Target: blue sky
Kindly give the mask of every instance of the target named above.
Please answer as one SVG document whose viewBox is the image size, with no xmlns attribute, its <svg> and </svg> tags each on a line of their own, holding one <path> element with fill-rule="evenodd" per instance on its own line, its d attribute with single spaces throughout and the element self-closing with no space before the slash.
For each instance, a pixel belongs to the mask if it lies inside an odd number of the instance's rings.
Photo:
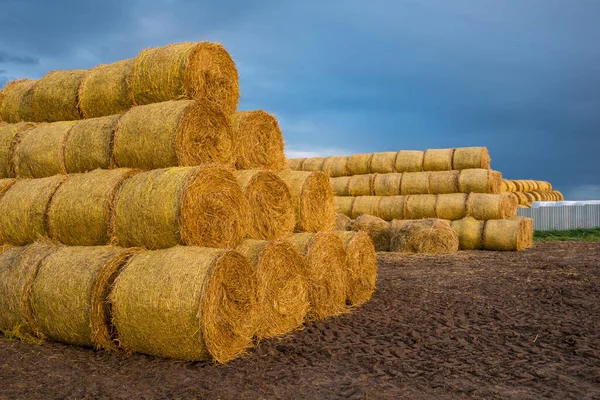
<svg viewBox="0 0 600 400">
<path fill-rule="evenodd" d="M 600 199 L 600 0 L 424 0 L 236 1 L 118 0 L 92 1 L 1 0 L 0 7 L 0 88 L 9 80 L 25 77 L 38 78 L 50 70 L 83 68 L 133 57 L 142 49 L 180 41 L 212 40 L 224 43 L 238 65 L 242 95 L 240 109 L 263 108 L 279 117 L 289 155 L 337 154 L 482 145 L 489 147 L 493 168 L 502 171 L 506 178 L 549 180 L 570 199 Z"/>
</svg>

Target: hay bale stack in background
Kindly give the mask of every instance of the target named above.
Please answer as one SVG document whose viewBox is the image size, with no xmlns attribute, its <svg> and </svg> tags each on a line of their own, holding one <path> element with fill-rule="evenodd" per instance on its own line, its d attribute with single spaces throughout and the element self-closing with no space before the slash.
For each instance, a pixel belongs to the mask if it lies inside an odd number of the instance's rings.
<svg viewBox="0 0 600 400">
<path fill-rule="evenodd" d="M 261 169 L 277 171 L 286 169 L 286 161 L 284 151 L 284 143 L 281 131 L 277 120 L 273 115 L 261 110 L 255 111 L 247 111 L 237 112 L 232 115 L 233 144 L 235 148 L 235 167 L 238 169 Z"/>
<path fill-rule="evenodd" d="M 501 193 L 502 185 L 502 175 L 500 172 L 487 169 L 469 169 L 460 171 L 458 182 L 459 184 L 459 192 L 464 193 L 480 193 L 497 194 Z"/>
<path fill-rule="evenodd" d="M 48 73 L 35 84 L 33 89 L 32 104 L 34 121 L 39 122 L 51 122 L 77 120 L 82 118 L 78 105 L 79 103 L 78 94 L 79 88 L 84 77 L 87 73 L 87 70 L 56 70 Z"/>
<path fill-rule="evenodd" d="M 453 157 L 455 149 L 429 149 L 425 151 L 423 161 L 423 171 L 447 171 L 453 169 Z"/>
<path fill-rule="evenodd" d="M 129 169 L 103 170 L 99 169 L 88 173 L 69 175 L 68 179 L 57 189 L 50 203 L 47 213 L 47 223 L 49 236 L 53 239 L 66 245 L 83 246 L 105 245 L 109 243 L 110 221 L 113 212 L 115 196 L 124 181 L 133 176 L 137 171 Z"/>
<path fill-rule="evenodd" d="M 491 160 L 488 151 L 486 147 L 466 147 L 464 148 L 456 148 L 453 155 L 453 169 L 457 170 L 474 169 L 490 169 L 490 164 Z"/>
<path fill-rule="evenodd" d="M 433 218 L 437 218 L 436 205 L 439 196 L 449 196 L 447 195 L 411 195 L 406 197 L 405 205 L 405 219 L 412 219 Z"/>
<path fill-rule="evenodd" d="M 129 95 L 129 89 L 128 80 L 132 72 L 135 59 L 126 59 L 114 63 L 99 65 L 88 71 L 85 75 L 78 90 L 79 107 L 81 114 L 84 118 L 90 118 L 106 116 L 123 113 L 133 106 L 133 102 Z"/>
<path fill-rule="evenodd" d="M 344 214 L 340 213 L 337 213 L 336 216 L 336 228 L 335 226 L 336 231 L 347 231 L 351 230 L 352 225 L 352 221 L 349 217 Z M 2 184 L 0 180 L 0 182 L 0 194 L 1 192 L 1 186 Z"/>
<path fill-rule="evenodd" d="M 350 181 L 353 177 L 344 176 L 340 177 L 331 178 L 331 182 L 332 186 L 335 196 L 350 196 Z"/>
<path fill-rule="evenodd" d="M 349 156 L 330 156 L 323 162 L 322 168 L 323 172 L 327 173 L 331 177 L 339 177 L 348 175 L 348 164 Z"/>
<path fill-rule="evenodd" d="M 119 272 L 133 254 L 139 251 L 134 249 L 123 249 L 109 246 L 79 247 L 65 247 L 58 249 L 44 259 L 41 263 L 31 290 L 31 307 L 38 331 L 40 336 L 52 340 L 83 346 L 92 346 L 103 349 L 116 350 L 114 339 L 108 295 Z"/>
<path fill-rule="evenodd" d="M 287 159 L 287 168 L 290 170 L 303 171 L 302 166 L 306 158 L 296 158 L 294 159 Z"/>
<path fill-rule="evenodd" d="M 348 197 L 336 197 L 334 198 L 335 204 L 335 209 L 336 213 L 340 213 L 350 217 L 352 216 L 352 211 L 354 203 L 356 198 L 354 197 L 350 197 L 346 196 Z"/>
<path fill-rule="evenodd" d="M 379 196 L 395 196 L 401 194 L 401 185 L 403 174 L 401 173 L 390 173 L 388 174 L 376 174 L 373 183 L 373 191 L 374 195 Z"/>
<path fill-rule="evenodd" d="M 379 153 L 373 153 L 370 165 L 369 171 L 372 173 L 382 174 L 391 173 L 395 172 L 395 165 L 396 159 L 398 152 L 381 152 Z"/>
<path fill-rule="evenodd" d="M 467 214 L 472 217 L 479 220 L 505 219 L 516 216 L 516 202 L 513 197 L 506 194 L 488 194 L 472 193 L 468 196 L 467 205 Z"/>
<path fill-rule="evenodd" d="M 366 196 L 373 195 L 374 181 L 375 175 L 371 174 L 365 175 L 357 175 L 349 177 L 348 186 L 348 192 L 350 196 Z M 344 179 L 342 178 L 334 178 L 337 179 Z"/>
<path fill-rule="evenodd" d="M 32 104 L 33 88 L 37 81 L 29 79 L 21 79 L 15 81 L 9 82 L 2 91 L 2 97 L 0 103 L 0 120 L 9 123 L 16 123 L 24 121 L 33 121 L 34 119 Z"/>
<path fill-rule="evenodd" d="M 467 217 L 459 220 L 452 221 L 451 226 L 457 234 L 459 239 L 459 248 L 462 250 L 480 250 L 484 249 L 483 236 L 485 221 L 480 221 L 470 217 Z"/>
<path fill-rule="evenodd" d="M 277 173 L 278 177 L 284 181 L 288 187 L 292 196 L 294 202 L 296 214 L 296 231 L 307 232 L 315 232 L 331 230 L 335 227 L 335 216 L 336 210 L 332 188 L 329 176 L 322 172 L 281 171 Z"/>
<path fill-rule="evenodd" d="M 430 194 L 430 180 L 431 172 L 415 172 L 413 173 L 405 173 L 402 178 L 401 185 L 401 195 L 422 194 Z"/>
<path fill-rule="evenodd" d="M 142 105 L 182 98 L 202 99 L 211 103 L 228 115 L 233 113 L 237 108 L 240 95 L 238 71 L 232 58 L 221 44 L 208 42 L 182 42 L 155 48 L 144 49 L 136 58 L 130 82 L 130 95 L 136 105 Z"/>
<path fill-rule="evenodd" d="M 355 199 L 353 202 L 350 216 L 353 218 L 357 218 L 363 215 L 371 215 L 378 216 L 378 211 L 379 201 L 382 197 L 370 196 L 361 196 L 353 198 Z"/>
<path fill-rule="evenodd" d="M 13 160 L 15 147 L 17 143 L 19 135 L 23 132 L 34 127 L 36 125 L 29 123 L 20 123 L 16 124 L 0 124 L 0 178 L 7 178 L 14 177 L 15 175 Z"/>
<path fill-rule="evenodd" d="M 365 232 L 335 232 L 344 243 L 346 247 L 346 281 L 347 289 L 346 291 L 347 303 L 352 306 L 358 306 L 364 303 L 370 299 L 375 289 L 377 274 L 377 259 L 374 246 L 369 237 Z"/>
<path fill-rule="evenodd" d="M 436 217 L 440 219 L 449 220 L 458 220 L 464 218 L 467 214 L 467 203 L 468 195 L 463 193 L 456 193 L 452 194 L 448 194 L 437 196 L 437 199 L 435 207 Z"/>
<path fill-rule="evenodd" d="M 315 157 L 311 158 L 306 158 L 302 164 L 302 171 L 311 172 L 319 172 L 323 170 L 323 165 L 326 159 L 325 157 Z"/>
<path fill-rule="evenodd" d="M 483 242 L 486 250 L 507 251 L 520 251 L 533 247 L 533 221 L 531 218 L 517 217 L 499 220 L 492 220 L 486 221 L 483 233 Z"/>
<path fill-rule="evenodd" d="M 390 250 L 394 252 L 417 253 L 427 253 L 431 254 L 440 253 L 449 253 L 458 251 L 459 247 L 459 238 L 448 221 L 439 219 L 422 219 L 418 220 L 401 221 L 403 223 L 394 224 L 391 233 Z"/>
<path fill-rule="evenodd" d="M 438 171 L 430 173 L 429 182 L 429 194 L 449 194 L 462 192 L 459 186 L 459 179 L 460 171 Z"/>
<path fill-rule="evenodd" d="M 367 234 L 371 240 L 376 251 L 389 251 L 390 245 L 390 234 L 389 223 L 375 216 L 365 214 L 355 219 L 352 224 L 352 230 L 356 232 L 363 232 Z"/>
<path fill-rule="evenodd" d="M 403 173 L 408 172 L 416 172 L 423 171 L 424 153 L 423 151 L 402 150 L 398 152 L 396 159 L 395 166 L 395 171 Z"/>
<path fill-rule="evenodd" d="M 255 316 L 256 336 L 260 339 L 278 336 L 289 332 L 301 326 L 309 308 L 308 286 L 305 274 L 305 270 L 303 257 L 293 245 L 285 241 L 270 242 L 266 241 L 247 239 L 240 244 L 236 250 L 246 258 L 253 269 L 256 281 L 256 303 Z"/>
<path fill-rule="evenodd" d="M 235 251 L 206 248 L 179 246 L 168 249 L 142 252 L 133 256 L 116 279 L 110 298 L 118 342 L 123 350 L 192 361 L 213 359 L 221 363 L 234 359 L 250 345 L 255 328 L 253 318 L 255 303 L 255 281 L 252 269 L 244 257 Z"/>
<path fill-rule="evenodd" d="M 377 212 L 377 216 L 382 219 L 386 221 L 391 221 L 395 219 L 404 219 L 406 215 L 406 196 L 387 196 L 379 198 Z"/>
<path fill-rule="evenodd" d="M 10 187 L 0 199 L 0 244 L 24 245 L 33 242 L 39 238 L 47 236 L 46 215 L 49 203 L 55 192 L 67 177 L 58 175 L 49 178 L 19 180 Z"/>
<path fill-rule="evenodd" d="M 247 238 L 256 239 L 273 240 L 293 231 L 296 224 L 296 217 L 292 197 L 286 184 L 275 174 L 267 171 L 243 170 L 241 171 L 234 171 L 234 175 L 244 194 L 249 204 L 251 222 L 248 227 Z"/>
<path fill-rule="evenodd" d="M 372 152 L 368 154 L 353 154 L 348 157 L 348 161 L 347 168 L 349 175 L 362 175 L 369 174 L 371 166 L 371 163 L 373 156 Z"/>
<path fill-rule="evenodd" d="M 231 172 L 223 168 L 211 166 L 179 167 L 149 171 L 138 174 L 124 182 L 115 199 L 113 239 L 122 247 L 145 247 L 151 249 L 171 247 L 179 244 L 223 248 L 231 248 L 237 246 L 246 235 L 249 224 L 249 208 L 247 200 Z"/>
<path fill-rule="evenodd" d="M 176 166 L 191 166 L 209 163 L 215 163 L 232 166 L 234 161 L 233 146 L 233 134 L 229 120 L 225 114 L 205 101 L 179 100 L 147 105 L 133 108 L 122 116 L 115 131 L 113 155 L 115 164 L 120 167 L 139 168 L 148 170 Z"/>
</svg>

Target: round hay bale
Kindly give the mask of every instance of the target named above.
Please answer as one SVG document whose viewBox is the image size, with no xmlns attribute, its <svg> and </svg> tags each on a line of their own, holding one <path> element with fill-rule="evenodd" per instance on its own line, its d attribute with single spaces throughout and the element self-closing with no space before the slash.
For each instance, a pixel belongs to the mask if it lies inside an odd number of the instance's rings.
<svg viewBox="0 0 600 400">
<path fill-rule="evenodd" d="M 21 79 L 8 83 L 2 92 L 2 98 L 0 102 L 0 120 L 10 123 L 16 123 L 24 121 L 33 121 L 34 119 L 32 104 L 33 88 L 37 81 L 28 79 Z"/>
<path fill-rule="evenodd" d="M 354 154 L 349 156 L 347 166 L 349 176 L 350 175 L 361 175 L 370 174 L 371 162 L 373 156 L 372 152 L 368 154 Z"/>
<path fill-rule="evenodd" d="M 391 173 L 387 174 L 376 174 L 373 183 L 373 191 L 376 196 L 396 196 L 401 194 L 401 185 L 403 174 L 401 173 Z"/>
<path fill-rule="evenodd" d="M 64 162 L 67 173 L 79 173 L 92 171 L 98 168 L 107 169 L 111 167 L 114 133 L 121 115 L 112 115 L 104 117 L 93 118 L 77 121 L 69 131 L 64 144 Z"/>
<path fill-rule="evenodd" d="M 256 310 L 255 314 L 256 336 L 260 339 L 275 337 L 289 332 L 301 326 L 309 308 L 308 286 L 305 274 L 304 258 L 291 243 L 282 240 L 274 242 L 246 239 L 235 249 L 246 258 L 253 269 L 256 279 Z"/>
<path fill-rule="evenodd" d="M 561 192 L 557 190 L 553 190 L 553 194 L 554 192 L 555 194 L 556 195 L 558 200 L 556 201 L 562 201 L 564 200 L 564 196 Z"/>
<path fill-rule="evenodd" d="M 348 156 L 329 156 L 324 162 L 322 166 L 324 172 L 328 174 L 332 177 L 340 177 L 349 175 L 347 166 L 349 158 Z"/>
<path fill-rule="evenodd" d="M 356 218 L 362 215 L 372 215 L 377 216 L 378 212 L 378 207 L 381 197 L 375 196 L 360 196 L 355 198 L 352 208 L 352 213 L 351 217 Z"/>
<path fill-rule="evenodd" d="M 406 196 L 385 196 L 380 199 L 377 212 L 377 216 L 386 221 L 391 221 L 395 219 L 401 220 L 405 218 L 405 212 Z"/>
<path fill-rule="evenodd" d="M 277 120 L 273 115 L 261 110 L 249 111 L 237 112 L 232 115 L 232 124 L 235 166 L 238 169 L 252 169 L 281 170 L 285 169 L 286 163 L 282 133 Z"/>
<path fill-rule="evenodd" d="M 375 249 L 368 235 L 364 232 L 336 232 L 339 238 L 344 242 L 346 250 L 346 280 L 347 288 L 346 293 L 347 303 L 352 306 L 358 306 L 363 304 L 371 298 L 376 286 L 377 272 L 377 259 Z"/>
<path fill-rule="evenodd" d="M 350 231 L 351 229 L 352 223 L 352 219 L 350 219 L 347 215 L 340 213 L 336 213 L 336 225 L 335 230 L 338 231 Z"/>
<path fill-rule="evenodd" d="M 535 201 L 536 201 L 535 197 L 532 193 L 528 192 L 524 192 L 523 194 L 527 199 L 527 203 L 529 204 Z"/>
<path fill-rule="evenodd" d="M 503 180 L 501 186 L 501 191 L 504 192 L 509 192 L 511 191 L 509 185 L 508 185 L 506 180 Z"/>
<path fill-rule="evenodd" d="M 515 188 L 515 191 L 519 192 L 523 192 L 523 186 L 520 181 L 516 180 L 511 180 L 511 181 Z"/>
<path fill-rule="evenodd" d="M 277 174 L 287 185 L 294 201 L 296 216 L 296 231 L 313 232 L 332 230 L 335 225 L 335 221 L 336 207 L 331 182 L 329 176 L 322 172 L 310 172 L 282 171 Z"/>
<path fill-rule="evenodd" d="M 27 338 L 39 334 L 31 307 L 31 290 L 41 262 L 49 255 L 59 248 L 48 241 L 40 241 L 31 245 L 11 248 L 0 254 L 0 331 L 6 331 L 19 338 Z"/>
<path fill-rule="evenodd" d="M 329 232 L 320 232 L 315 234 L 305 233 L 298 233 L 286 236 L 285 240 L 292 244 L 304 257 L 304 274 L 307 281 L 309 304 L 309 309 L 306 316 L 308 320 L 321 320 L 347 312 L 346 301 L 346 252 L 344 243 L 336 234 Z"/>
<path fill-rule="evenodd" d="M 461 170 L 459 178 L 459 191 L 462 193 L 481 193 L 498 194 L 502 192 L 502 187 L 503 183 L 502 176 L 500 172 L 487 169 L 468 169 L 466 170 Z"/>
<path fill-rule="evenodd" d="M 436 211 L 437 218 L 448 220 L 459 220 L 465 217 L 467 213 L 467 199 L 468 195 L 464 193 L 456 193 L 452 194 L 446 194 L 437 196 Z"/>
<path fill-rule="evenodd" d="M 65 121 L 55 123 L 38 125 L 37 127 L 23 132 L 19 135 L 15 146 L 13 159 L 16 177 L 25 178 L 39 178 L 51 176 L 58 174 L 67 174 L 64 157 L 64 145 L 70 129 L 75 125 L 75 121 Z"/>
<path fill-rule="evenodd" d="M 82 118 L 78 105 L 79 102 L 78 95 L 79 88 L 84 77 L 87 73 L 87 70 L 56 70 L 48 73 L 35 84 L 33 90 L 32 105 L 34 121 L 39 122 L 51 122 L 77 120 Z"/>
<path fill-rule="evenodd" d="M 335 203 L 335 209 L 336 213 L 340 213 L 350 217 L 351 215 L 352 217 L 352 210 L 354 202 L 356 198 L 354 197 L 337 197 L 337 195 L 334 199 Z"/>
<path fill-rule="evenodd" d="M 211 106 L 206 101 L 179 100 L 181 101 L 169 101 L 132 108 L 120 118 L 114 136 L 114 145 L 113 156 L 115 164 L 120 167 L 140 168 L 148 170 L 176 166 L 190 166 L 214 163 L 232 166 L 234 162 L 233 145 L 233 134 L 229 120 L 221 111 Z"/>
<path fill-rule="evenodd" d="M 468 196 L 467 203 L 467 215 L 479 220 L 485 221 L 495 219 L 503 219 L 512 217 L 516 215 L 517 205 L 514 198 L 507 194 L 488 194 L 472 193 Z"/>
<path fill-rule="evenodd" d="M 487 147 L 467 147 L 465 148 L 456 148 L 453 157 L 453 169 L 457 170 L 472 169 L 490 169 L 490 165 L 491 161 Z"/>
<path fill-rule="evenodd" d="M 458 236 L 447 221 L 436 219 L 407 220 L 400 226 L 393 229 L 391 233 L 390 251 L 394 252 L 413 253 L 425 253 L 430 254 L 449 253 L 458 251 L 459 245 L 459 240 Z"/>
<path fill-rule="evenodd" d="M 350 180 L 354 177 L 345 176 L 339 177 L 331 178 L 331 182 L 335 197 L 336 196 L 350 196 L 349 188 Z"/>
<path fill-rule="evenodd" d="M 373 195 L 373 187 L 375 176 L 376 175 L 370 174 L 366 175 L 355 175 L 350 177 L 348 184 L 348 191 L 350 196 L 369 196 Z"/>
<path fill-rule="evenodd" d="M 230 115 L 236 111 L 240 98 L 239 77 L 234 61 L 224 47 L 220 43 L 202 42 L 184 42 L 143 50 L 136 58 L 130 81 L 130 96 L 136 105 L 142 105 L 183 98 L 203 99 L 212 103 L 226 114 Z"/>
<path fill-rule="evenodd" d="M 401 150 L 397 155 L 395 165 L 395 171 L 400 173 L 415 172 L 423 171 L 424 152 L 419 151 Z"/>
<path fill-rule="evenodd" d="M 302 164 L 302 171 L 311 172 L 321 172 L 323 169 L 323 165 L 326 159 L 325 157 L 315 157 L 311 158 L 306 158 Z"/>
<path fill-rule="evenodd" d="M 60 175 L 51 177 L 31 180 L 19 180 L 12 185 L 0 199 L 0 243 L 22 245 L 32 243 L 39 238 L 47 236 L 47 210 L 51 199 L 55 192 L 67 177 Z"/>
<path fill-rule="evenodd" d="M 546 191 L 551 192 L 553 189 L 552 184 L 549 182 L 545 181 L 544 183 L 545 185 L 545 189 Z"/>
<path fill-rule="evenodd" d="M 484 247 L 483 239 L 484 227 L 485 222 L 476 220 L 475 218 L 467 217 L 459 220 L 452 221 L 451 226 L 457 234 L 459 239 L 459 248 L 462 250 L 482 250 Z"/>
<path fill-rule="evenodd" d="M 529 197 L 524 193 L 522 192 L 515 192 L 519 199 L 518 200 L 518 204 L 523 205 L 525 205 L 529 203 L 530 201 Z"/>
<path fill-rule="evenodd" d="M 533 247 L 533 219 L 524 217 L 515 217 L 510 219 L 490 220 L 485 222 L 484 236 L 484 246 L 486 250 L 505 251 L 520 251 Z"/>
<path fill-rule="evenodd" d="M 255 330 L 253 317 L 255 306 L 255 278 L 252 268 L 244 257 L 236 251 L 184 246 L 179 246 L 168 249 L 142 252 L 133 256 L 117 278 L 110 296 L 114 323 L 119 343 L 123 350 L 192 361 L 213 359 L 220 363 L 224 363 L 235 358 L 250 345 Z"/>
<path fill-rule="evenodd" d="M 530 192 L 530 194 L 534 197 L 535 201 L 541 201 L 543 200 L 541 195 L 538 191 L 535 190 Z"/>
<path fill-rule="evenodd" d="M 460 171 L 437 171 L 431 173 L 429 181 L 429 192 L 432 194 L 444 194 L 459 193 L 459 179 Z"/>
<path fill-rule="evenodd" d="M 423 161 L 423 171 L 447 171 L 453 169 L 453 157 L 455 149 L 430 149 L 425 151 Z"/>
<path fill-rule="evenodd" d="M 223 168 L 211 166 L 181 167 L 155 170 L 137 174 L 124 182 L 116 197 L 114 209 L 114 221 L 111 225 L 114 242 L 124 247 L 144 247 L 152 249 L 171 247 L 179 244 L 223 248 L 232 248 L 239 244 L 246 236 L 249 224 L 249 205 L 240 187 L 231 172 Z"/>
<path fill-rule="evenodd" d="M 34 127 L 36 125 L 29 123 L 19 123 L 15 124 L 0 124 L 0 178 L 5 178 L 14 177 L 15 175 L 13 160 L 14 156 L 14 151 L 20 135 L 25 131 Z"/>
<path fill-rule="evenodd" d="M 114 63 L 99 65 L 88 71 L 85 75 L 78 90 L 79 109 L 84 118 L 92 118 L 124 113 L 133 106 L 133 102 L 129 96 L 129 89 L 128 80 L 132 72 L 135 59 L 126 59 Z"/>
<path fill-rule="evenodd" d="M 404 173 L 402 178 L 401 187 L 401 195 L 420 194 L 430 194 L 430 182 L 431 172 L 413 172 L 411 173 Z"/>
<path fill-rule="evenodd" d="M 45 258 L 41 263 L 31 290 L 31 305 L 34 319 L 40 336 L 53 340 L 83 346 L 92 346 L 103 349 L 116 350 L 115 338 L 111 320 L 111 310 L 108 300 L 108 295 L 119 272 L 133 254 L 139 251 L 135 249 L 124 249 L 108 246 L 99 246 L 89 247 L 78 246 L 74 247 L 61 247 Z"/>
<path fill-rule="evenodd" d="M 48 207 L 47 216 L 48 234 L 52 239 L 67 245 L 76 246 L 85 246 L 104 245 L 109 243 L 110 221 L 114 207 L 115 195 L 124 182 L 138 172 L 130 169 L 103 170 L 99 169 L 88 173 L 69 175 L 68 179 L 57 189 Z"/>
<path fill-rule="evenodd" d="M 370 172 L 373 173 L 383 174 L 395 172 L 395 165 L 396 159 L 398 152 L 381 152 L 379 153 L 373 153 L 370 166 Z"/>
<path fill-rule="evenodd" d="M 436 205 L 438 196 L 434 195 L 411 195 L 406 197 L 405 219 L 412 219 L 435 218 L 437 217 L 436 210 Z"/>
<path fill-rule="evenodd" d="M 390 227 L 389 223 L 375 216 L 366 214 L 360 216 L 353 221 L 352 228 L 355 232 L 365 232 L 371 240 L 376 251 L 389 251 L 390 245 Z"/>
<path fill-rule="evenodd" d="M 284 181 L 269 171 L 241 170 L 243 171 L 234 171 L 234 175 L 244 194 L 249 204 L 251 222 L 248 227 L 247 237 L 253 239 L 273 240 L 293 231 L 296 224 L 296 219 L 293 200 L 290 192 Z"/>
<path fill-rule="evenodd" d="M 302 170 L 302 165 L 306 159 L 307 158 L 296 158 L 294 159 L 287 159 L 287 166 L 289 170 L 303 171 Z"/>
</svg>

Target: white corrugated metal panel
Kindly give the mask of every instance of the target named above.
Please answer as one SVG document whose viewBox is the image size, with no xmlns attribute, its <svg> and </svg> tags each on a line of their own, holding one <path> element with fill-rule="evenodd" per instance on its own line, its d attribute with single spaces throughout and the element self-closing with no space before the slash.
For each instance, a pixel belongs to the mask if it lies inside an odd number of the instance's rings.
<svg viewBox="0 0 600 400">
<path fill-rule="evenodd" d="M 533 218 L 534 224 L 534 229 L 539 231 L 556 230 L 587 229 L 596 228 L 600 227 L 600 204 L 588 204 L 582 206 L 574 205 L 550 206 L 535 208 L 518 208 L 518 215 Z"/>
</svg>

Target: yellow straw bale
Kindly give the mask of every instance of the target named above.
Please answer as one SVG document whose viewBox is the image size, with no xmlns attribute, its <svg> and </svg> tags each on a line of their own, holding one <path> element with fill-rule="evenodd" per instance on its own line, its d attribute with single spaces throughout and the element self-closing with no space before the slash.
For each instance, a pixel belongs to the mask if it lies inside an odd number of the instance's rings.
<svg viewBox="0 0 600 400">
<path fill-rule="evenodd" d="M 16 124 L 0 124 L 0 178 L 5 178 L 14 177 L 15 175 L 13 160 L 14 156 L 14 151 L 20 135 L 25 131 L 34 127 L 36 125 L 29 123 L 20 123 Z"/>
<path fill-rule="evenodd" d="M 395 165 L 396 159 L 398 152 L 382 152 L 380 153 L 373 153 L 370 166 L 370 172 L 373 173 L 383 174 L 395 172 Z"/>
<path fill-rule="evenodd" d="M 363 215 L 377 215 L 378 211 L 378 207 L 381 197 L 375 196 L 360 196 L 355 198 L 352 208 L 352 218 L 357 218 Z"/>
<path fill-rule="evenodd" d="M 34 120 L 38 122 L 51 122 L 77 120 L 82 118 L 78 105 L 79 102 L 78 95 L 79 88 L 83 79 L 87 72 L 86 70 L 58 70 L 50 72 L 36 82 L 33 89 L 32 104 Z"/>
<path fill-rule="evenodd" d="M 436 204 L 436 214 L 438 219 L 453 220 L 458 220 L 464 218 L 467 213 L 467 199 L 468 195 L 463 193 L 455 193 L 453 194 L 446 194 L 438 196 Z"/>
<path fill-rule="evenodd" d="M 396 219 L 401 220 L 405 219 L 406 212 L 405 214 L 406 196 L 385 196 L 380 198 L 378 205 L 377 216 L 386 221 L 391 221 Z"/>
<path fill-rule="evenodd" d="M 348 185 L 348 191 L 350 196 L 368 196 L 373 195 L 373 188 L 375 175 L 371 174 L 365 175 L 355 175 L 350 177 Z"/>
<path fill-rule="evenodd" d="M 438 196 L 434 195 L 425 195 L 411 195 L 406 197 L 406 201 L 405 218 L 409 219 L 436 218 L 436 204 Z"/>
<path fill-rule="evenodd" d="M 371 166 L 371 161 L 373 157 L 372 153 L 367 154 L 354 154 L 349 156 L 348 161 L 347 167 L 349 175 L 362 175 L 369 174 Z"/>
<path fill-rule="evenodd" d="M 485 222 L 484 237 L 484 246 L 486 250 L 507 251 L 520 251 L 533 247 L 533 222 L 532 218 L 518 217 L 499 220 L 490 220 Z"/>
<path fill-rule="evenodd" d="M 325 157 L 315 157 L 311 158 L 306 158 L 302 164 L 302 171 L 311 172 L 319 172 L 323 170 L 323 165 L 326 159 Z"/>
<path fill-rule="evenodd" d="M 232 124 L 235 161 L 235 167 L 238 169 L 250 169 L 281 170 L 286 169 L 286 161 L 284 151 L 284 143 L 282 134 L 277 120 L 273 115 L 261 110 L 247 111 L 237 112 L 232 115 Z"/>
<path fill-rule="evenodd" d="M 349 188 L 350 180 L 354 177 L 346 176 L 337 177 L 331 178 L 332 187 L 334 192 L 335 196 L 350 196 Z"/>
<path fill-rule="evenodd" d="M 424 155 L 423 164 L 423 170 L 428 171 L 447 171 L 453 169 L 453 161 L 454 149 L 430 149 L 425 151 Z"/>
<path fill-rule="evenodd" d="M 437 171 L 431 173 L 429 181 L 429 192 L 432 194 L 442 194 L 459 193 L 459 179 L 460 171 Z"/>
<path fill-rule="evenodd" d="M 296 158 L 292 159 L 287 159 L 287 168 L 291 170 L 302 171 L 302 165 L 306 159 L 307 158 Z"/>
<path fill-rule="evenodd" d="M 462 193 L 480 193 L 499 194 L 502 190 L 502 175 L 500 172 L 487 169 L 469 169 L 460 171 L 459 182 L 459 191 Z"/>
<path fill-rule="evenodd" d="M 336 213 L 340 213 L 350 217 L 352 216 L 352 210 L 354 202 L 356 198 L 354 197 L 340 197 L 336 196 L 334 199 L 335 205 L 335 209 Z"/>
<path fill-rule="evenodd" d="M 456 148 L 453 157 L 453 169 L 457 170 L 472 169 L 490 169 L 490 164 L 491 160 L 488 151 L 486 147 L 467 147 L 465 148 Z"/>
<path fill-rule="evenodd" d="M 349 157 L 347 156 L 329 156 L 324 162 L 321 169 L 332 177 L 340 177 L 349 175 L 348 168 L 347 169 Z"/>
<path fill-rule="evenodd" d="M 376 174 L 373 183 L 373 193 L 377 196 L 396 196 L 401 194 L 401 185 L 403 174 L 401 173 L 390 173 L 386 174 Z"/>
<path fill-rule="evenodd" d="M 416 172 L 423 171 L 423 166 L 424 152 L 420 151 L 403 150 L 398 153 L 396 158 L 395 167 L 395 171 L 400 173 L 411 172 Z"/>
<path fill-rule="evenodd" d="M 517 205 L 515 199 L 508 194 L 488 194 L 472 193 L 468 196 L 467 203 L 467 215 L 479 220 L 503 219 L 516 216 Z"/>
<path fill-rule="evenodd" d="M 390 251 L 395 252 L 436 254 L 437 253 L 450 253 L 458 251 L 459 247 L 459 240 L 458 236 L 447 221 L 439 219 L 423 219 L 419 220 L 409 220 L 391 230 Z"/>
<path fill-rule="evenodd" d="M 389 251 L 390 243 L 390 224 L 382 219 L 372 215 L 365 214 L 357 218 L 353 221 L 352 228 L 355 232 L 363 232 L 367 234 L 371 240 L 376 251 Z"/>
<path fill-rule="evenodd" d="M 336 216 L 336 228 L 335 226 L 336 231 L 347 231 L 351 230 L 352 222 L 352 220 L 346 215 L 341 213 L 337 213 Z M 1 181 L 0 184 L 1 186 Z"/>
<path fill-rule="evenodd" d="M 0 102 L 0 120 L 9 123 L 16 123 L 24 121 L 33 121 L 34 119 L 32 104 L 33 88 L 37 81 L 28 79 L 22 79 L 14 81 L 8 83 L 2 92 L 2 98 Z"/>
<path fill-rule="evenodd" d="M 480 250 L 484 248 L 483 237 L 485 221 L 480 221 L 470 217 L 467 217 L 459 220 L 452 221 L 451 225 L 457 234 L 459 239 L 459 245 L 461 250 Z"/>
<path fill-rule="evenodd" d="M 346 250 L 346 274 L 347 292 L 346 290 L 347 303 L 352 306 L 358 306 L 365 303 L 371 298 L 376 286 L 377 272 L 377 259 L 375 249 L 368 235 L 364 232 L 335 232 L 345 244 Z"/>
<path fill-rule="evenodd" d="M 430 180 L 431 172 L 413 172 L 411 173 L 404 173 L 402 178 L 401 187 L 401 195 L 420 194 L 430 194 Z"/>
</svg>

